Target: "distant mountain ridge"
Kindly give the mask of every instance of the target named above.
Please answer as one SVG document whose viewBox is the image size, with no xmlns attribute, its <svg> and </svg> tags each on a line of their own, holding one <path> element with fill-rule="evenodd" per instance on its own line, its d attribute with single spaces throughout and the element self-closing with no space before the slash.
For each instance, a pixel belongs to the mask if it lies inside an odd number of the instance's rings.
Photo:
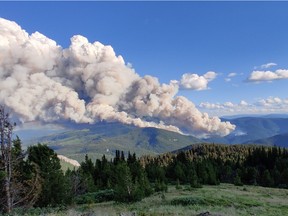
<svg viewBox="0 0 288 216">
<path fill-rule="evenodd" d="M 243 117 L 234 119 L 221 119 L 224 121 L 229 121 L 237 126 L 235 131 L 224 137 L 212 137 L 202 140 L 195 137 L 182 135 L 174 132 L 153 128 L 140 128 L 133 126 L 120 123 L 109 123 L 105 122 L 94 124 L 73 124 L 69 123 L 61 125 L 65 130 L 61 130 L 57 133 L 53 133 L 30 141 L 30 144 L 39 142 L 46 143 L 58 153 L 79 161 L 83 160 L 85 154 L 88 153 L 90 157 L 100 158 L 104 154 L 108 157 L 113 157 L 115 150 L 120 150 L 126 152 L 135 152 L 138 156 L 145 155 L 154 155 L 173 151 L 197 143 L 212 143 L 235 144 L 254 144 L 269 145 L 286 146 L 286 139 L 288 139 L 288 118 L 249 117 Z"/>
<path fill-rule="evenodd" d="M 255 117 L 240 117 L 242 118 L 230 119 L 221 119 L 224 121 L 229 121 L 233 124 L 236 125 L 236 129 L 232 133 L 227 136 L 223 137 L 211 137 L 204 141 L 211 142 L 229 144 L 238 144 L 247 143 L 247 141 L 263 139 L 288 132 L 288 118 L 277 118 Z"/>
<path fill-rule="evenodd" d="M 153 155 L 170 151 L 189 145 L 202 142 L 201 140 L 191 136 L 187 136 L 177 133 L 155 128 L 138 128 L 130 125 L 126 125 L 119 123 L 101 123 L 92 125 L 87 124 L 74 125 L 67 131 L 42 137 L 33 141 L 35 143 L 39 142 L 47 144 L 59 154 L 64 155 L 79 161 L 83 160 L 86 153 L 94 157 L 100 158 L 104 154 L 113 157 L 116 150 L 127 152 L 135 152 L 139 156 L 146 154 Z"/>
<path fill-rule="evenodd" d="M 271 146 L 288 147 L 288 133 L 283 133 L 285 134 L 281 134 L 266 138 L 267 139 L 262 139 L 247 141 L 246 144 L 258 144 L 270 146 Z"/>
<path fill-rule="evenodd" d="M 268 114 L 264 115 L 258 114 L 239 114 L 239 115 L 223 116 L 221 116 L 221 119 L 228 119 L 230 120 L 232 119 L 245 118 L 243 117 L 248 118 L 288 118 L 288 114 Z"/>
</svg>

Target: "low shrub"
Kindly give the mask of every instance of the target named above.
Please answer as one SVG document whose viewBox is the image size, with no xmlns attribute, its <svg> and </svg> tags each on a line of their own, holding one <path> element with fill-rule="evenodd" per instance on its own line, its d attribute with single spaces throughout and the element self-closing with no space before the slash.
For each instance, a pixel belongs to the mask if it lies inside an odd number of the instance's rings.
<svg viewBox="0 0 288 216">
<path fill-rule="evenodd" d="M 177 198 L 172 200 L 171 203 L 173 205 L 181 205 L 185 206 L 192 205 L 202 205 L 206 204 L 206 201 L 204 199 L 196 197 L 184 197 L 182 198 Z"/>
<path fill-rule="evenodd" d="M 115 195 L 114 191 L 111 189 L 106 189 L 108 190 L 103 190 L 91 193 L 87 193 L 83 195 L 78 196 L 75 200 L 76 204 L 85 204 L 98 203 L 102 202 L 109 201 L 113 200 Z"/>
<path fill-rule="evenodd" d="M 192 197 L 185 197 L 181 198 L 176 198 L 171 201 L 171 204 L 174 205 L 180 205 L 184 206 L 193 205 L 197 205 L 214 206 L 223 206 L 228 207 L 226 206 L 231 206 L 234 204 L 229 200 L 228 200 L 220 198 L 210 198 Z"/>
</svg>

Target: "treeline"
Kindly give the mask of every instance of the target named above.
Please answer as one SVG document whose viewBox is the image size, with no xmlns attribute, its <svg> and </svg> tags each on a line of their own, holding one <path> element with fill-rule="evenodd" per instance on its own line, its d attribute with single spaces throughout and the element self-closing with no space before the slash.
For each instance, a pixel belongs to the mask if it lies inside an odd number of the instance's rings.
<svg viewBox="0 0 288 216">
<path fill-rule="evenodd" d="M 288 151 L 284 148 L 235 145 L 219 145 L 209 144 L 195 145 L 174 153 L 163 154 L 156 157 L 146 156 L 139 158 L 129 152 L 125 156 L 124 152 L 116 151 L 114 159 L 107 160 L 105 156 L 93 162 L 87 155 L 79 168 L 62 172 L 60 161 L 55 152 L 47 146 L 40 144 L 28 147 L 27 151 L 23 151 L 20 138 L 12 139 L 12 133 L 14 125 L 9 122 L 9 117 L 5 112 L 4 108 L 0 106 L 0 191 L 0 213 L 11 213 L 15 208 L 28 209 L 32 207 L 51 207 L 107 201 L 126 202 L 135 202 L 158 191 L 167 191 L 167 184 L 174 184 L 178 186 L 182 184 L 188 184 L 192 187 L 200 187 L 204 184 L 216 185 L 223 182 L 238 185 L 248 184 L 275 187 L 288 188 Z"/>
<path fill-rule="evenodd" d="M 21 148 L 21 141 L 18 137 L 12 143 L 12 151 L 13 170 L 11 184 L 12 209 L 16 208 L 45 207 L 66 206 L 74 203 L 80 204 L 107 201 L 126 202 L 135 202 L 158 191 L 167 191 L 167 184 L 188 184 L 192 187 L 200 187 L 205 184 L 216 185 L 222 182 L 233 183 L 237 185 L 250 184 L 271 187 L 288 187 L 288 151 L 282 148 L 272 147 L 241 146 L 215 145 L 209 144 L 192 146 L 191 149 L 174 153 L 169 153 L 153 157 L 146 156 L 139 158 L 129 152 L 125 157 L 124 152 L 116 151 L 114 159 L 108 160 L 104 156 L 94 162 L 86 155 L 84 160 L 78 169 L 68 170 L 64 173 L 61 168 L 60 161 L 54 151 L 45 145 L 39 144 L 28 148 L 26 153 Z M 7 212 L 7 196 L 5 192 L 5 172 L 1 170 L 0 184 L 2 189 L 1 198 L 1 212 Z"/>
<path fill-rule="evenodd" d="M 288 188 L 288 153 L 287 149 L 278 147 L 271 147 L 240 145 L 225 145 L 203 144 L 201 145 L 193 145 L 189 149 L 175 153 L 168 153 L 155 157 L 145 156 L 140 159 L 142 165 L 144 166 L 150 181 L 154 181 L 160 179 L 165 182 L 179 182 L 185 184 L 189 183 L 193 186 L 198 186 L 202 184 L 210 184 L 215 185 L 221 183 L 233 183 L 237 185 L 250 184 L 271 187 L 275 187 Z"/>
</svg>

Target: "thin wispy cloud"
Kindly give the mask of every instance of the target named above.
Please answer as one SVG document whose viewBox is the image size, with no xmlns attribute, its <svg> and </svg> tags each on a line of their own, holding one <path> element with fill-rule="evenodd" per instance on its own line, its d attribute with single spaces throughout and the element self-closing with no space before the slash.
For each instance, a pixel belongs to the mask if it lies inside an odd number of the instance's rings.
<svg viewBox="0 0 288 216">
<path fill-rule="evenodd" d="M 262 69 L 267 69 L 278 65 L 275 63 L 271 63 L 273 62 L 265 64 L 264 64 L 260 66 Z"/>
<path fill-rule="evenodd" d="M 259 66 L 254 66 L 254 70 L 261 69 L 267 69 L 272 67 L 277 66 L 277 64 L 272 62 L 264 64 L 263 64 Z"/>
<path fill-rule="evenodd" d="M 229 78 L 237 76 L 237 73 L 233 72 L 234 73 L 229 73 L 227 77 L 229 77 Z"/>
<path fill-rule="evenodd" d="M 227 82 L 229 82 L 233 79 L 229 78 L 226 78 L 224 80 Z"/>
<path fill-rule="evenodd" d="M 226 78 L 223 79 L 227 82 L 230 82 L 231 81 L 233 77 L 237 76 L 238 74 L 234 72 L 230 73 L 229 73 Z"/>
</svg>

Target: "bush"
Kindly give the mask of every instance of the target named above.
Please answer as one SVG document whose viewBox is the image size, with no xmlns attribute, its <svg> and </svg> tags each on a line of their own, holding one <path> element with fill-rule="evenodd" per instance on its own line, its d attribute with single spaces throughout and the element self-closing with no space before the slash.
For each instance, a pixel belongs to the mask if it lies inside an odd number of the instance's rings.
<svg viewBox="0 0 288 216">
<path fill-rule="evenodd" d="M 237 174 L 234 179 L 234 185 L 237 186 L 243 186 L 243 184 L 239 175 Z"/>
<path fill-rule="evenodd" d="M 165 192 L 169 191 L 168 190 L 168 186 L 162 181 L 161 182 L 157 180 L 156 181 L 154 187 L 155 192 L 162 192 L 160 191 Z"/>
<path fill-rule="evenodd" d="M 57 207 L 45 207 L 41 208 L 39 207 L 25 208 L 14 208 L 11 214 L 5 214 L 6 216 L 13 215 L 17 216 L 20 215 L 39 216 L 37 215 L 47 215 L 51 214 L 54 215 L 67 210 L 66 206 L 63 206 L 61 205 Z"/>
<path fill-rule="evenodd" d="M 113 190 L 111 189 L 106 189 L 108 190 L 103 190 L 96 192 L 91 193 L 87 193 L 83 195 L 76 197 L 75 201 L 77 205 L 78 204 L 85 204 L 98 203 L 102 202 L 109 201 L 113 200 L 115 195 Z"/>
<path fill-rule="evenodd" d="M 77 196 L 75 200 L 76 204 L 90 204 L 95 202 L 94 195 L 93 193 L 87 193 L 80 196 Z"/>
<path fill-rule="evenodd" d="M 115 190 L 110 189 L 99 191 L 93 194 L 95 194 L 95 200 L 98 202 L 102 202 L 109 201 L 113 200 L 115 195 L 114 191 Z"/>
<path fill-rule="evenodd" d="M 171 203 L 173 205 L 181 205 L 185 206 L 190 205 L 204 205 L 206 204 L 205 200 L 200 198 L 194 197 L 184 197 L 182 198 L 177 198 L 172 200 Z"/>
</svg>

